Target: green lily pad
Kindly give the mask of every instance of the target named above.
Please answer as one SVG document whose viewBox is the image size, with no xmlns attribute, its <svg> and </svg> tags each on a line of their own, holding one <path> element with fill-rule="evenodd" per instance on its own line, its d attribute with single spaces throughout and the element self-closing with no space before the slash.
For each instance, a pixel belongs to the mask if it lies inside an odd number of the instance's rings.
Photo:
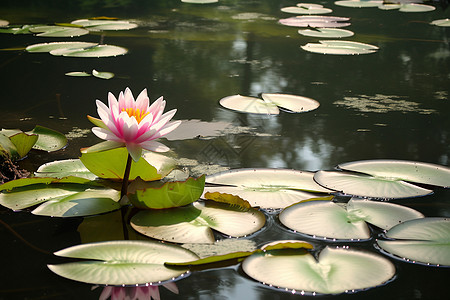
<svg viewBox="0 0 450 300">
<path fill-rule="evenodd" d="M 292 95 L 286 94 L 277 94 L 263 93 L 261 96 L 265 102 L 273 103 L 279 107 L 289 110 L 291 112 L 297 113 L 308 112 L 316 109 L 320 106 L 319 102 L 313 99 L 301 96 Z"/>
<path fill-rule="evenodd" d="M 402 4 L 399 10 L 401 12 L 427 12 L 434 11 L 436 8 L 434 6 L 421 4 L 415 3 L 409 3 L 405 4 Z"/>
<path fill-rule="evenodd" d="M 345 170 L 363 173 L 371 175 L 375 177 L 386 178 L 393 180 L 402 180 L 410 182 L 432 185 L 446 188 L 450 187 L 450 168 L 435 164 L 414 161 L 394 160 L 388 160 L 380 159 L 378 160 L 368 160 L 351 162 L 339 164 L 338 168 Z"/>
<path fill-rule="evenodd" d="M 108 72 L 100 72 L 96 70 L 93 70 L 92 73 L 93 76 L 98 78 L 105 79 L 110 79 L 114 77 L 115 76 L 114 73 Z"/>
<path fill-rule="evenodd" d="M 44 164 L 39 167 L 35 173 L 35 177 L 47 177 L 60 178 L 70 176 L 74 176 L 90 180 L 94 180 L 98 177 L 96 175 L 89 171 L 79 159 L 70 159 L 66 160 L 55 161 Z"/>
<path fill-rule="evenodd" d="M 383 1 L 374 0 L 376 1 L 370 0 L 344 0 L 340 1 L 335 1 L 334 4 L 340 6 L 357 8 L 376 7 L 383 4 Z"/>
<path fill-rule="evenodd" d="M 147 236 L 161 240 L 179 243 L 213 243 L 215 239 L 211 228 L 231 237 L 239 237 L 251 234 L 262 228 L 265 223 L 265 218 L 262 212 L 252 209 L 244 211 L 226 204 L 218 203 L 208 201 L 204 203 L 195 202 L 187 206 L 175 208 L 159 210 L 149 210 L 141 211 L 131 218 L 131 226 L 137 231 Z"/>
<path fill-rule="evenodd" d="M 0 134 L 0 156 L 6 159 L 10 159 L 13 161 L 20 159 L 21 157 L 16 147 L 9 137 L 1 133 Z"/>
<path fill-rule="evenodd" d="M 299 30 L 298 33 L 304 36 L 314 37 L 325 38 L 340 38 L 353 36 L 355 34 L 351 31 L 337 28 L 318 28 L 314 30 L 310 29 Z"/>
<path fill-rule="evenodd" d="M 378 199 L 386 199 L 405 198 L 423 196 L 432 193 L 432 190 L 425 189 L 401 180 L 394 180 L 387 178 L 379 177 L 375 177 L 358 173 L 342 171 L 324 171 L 322 170 L 315 173 L 314 180 L 321 185 L 325 187 L 345 194 Z"/>
<path fill-rule="evenodd" d="M 432 21 L 431 24 L 437 26 L 446 27 L 450 27 L 450 19 L 446 18 L 448 19 L 440 19 Z"/>
<path fill-rule="evenodd" d="M 389 240 L 377 240 L 377 244 L 385 251 L 394 255 L 394 257 L 408 262 L 439 266 L 450 266 L 450 218 L 439 218 L 427 218 L 412 220 L 398 225 L 387 231 L 386 236 Z"/>
<path fill-rule="evenodd" d="M 85 35 L 89 33 L 89 31 L 83 28 L 70 27 L 60 26 L 34 26 L 29 28 L 30 31 L 34 33 L 38 33 L 37 36 L 48 37 L 69 37 L 80 36 Z"/>
<path fill-rule="evenodd" d="M 321 7 L 300 6 L 299 6 L 292 6 L 288 7 L 285 7 L 281 8 L 282 13 L 283 12 L 295 14 L 304 14 L 308 15 L 319 14 L 324 14 L 331 13 L 332 9 Z"/>
<path fill-rule="evenodd" d="M 82 71 L 72 71 L 74 72 L 69 72 L 65 73 L 66 76 L 79 77 L 88 77 L 92 76 L 92 74 Z"/>
<path fill-rule="evenodd" d="M 80 159 L 84 166 L 100 178 L 121 180 L 123 177 L 128 155 L 128 150 L 124 147 L 114 149 L 100 152 L 86 153 L 82 153 Z M 142 179 L 146 181 L 158 180 L 165 177 L 175 166 L 175 160 L 166 156 L 148 151 L 143 151 L 143 157 L 137 162 L 132 161 L 129 180 L 135 180 L 138 176 Z"/>
<path fill-rule="evenodd" d="M 256 252 L 242 262 L 242 269 L 247 275 L 264 284 L 281 288 L 293 293 L 313 295 L 322 294 L 337 294 L 357 291 L 374 287 L 384 284 L 393 278 L 395 274 L 395 268 L 391 262 L 383 257 L 372 253 L 341 248 L 335 248 L 325 247 L 316 258 L 304 249 L 271 250 L 263 252 Z"/>
<path fill-rule="evenodd" d="M 195 4 L 206 4 L 215 3 L 219 2 L 219 0 L 181 0 L 181 2 Z"/>
<path fill-rule="evenodd" d="M 168 182 L 164 183 L 160 182 L 146 182 L 138 179 L 131 183 L 128 189 L 128 197 L 133 205 L 142 209 L 162 209 L 183 206 L 198 200 L 202 194 L 205 182 L 205 177 L 204 175 L 196 179 L 189 177 L 186 181 Z"/>
<path fill-rule="evenodd" d="M 121 207 L 118 203 L 120 196 L 120 192 L 113 189 L 104 188 L 93 185 L 77 184 L 72 183 L 62 184 L 58 183 L 44 184 L 30 184 L 28 180 L 23 182 L 31 185 L 13 188 L 10 192 L 4 192 L 0 194 L 0 204 L 13 210 L 19 210 L 40 204 L 42 204 L 32 211 L 33 214 L 51 216 L 64 217 L 83 216 L 99 214 L 115 210 Z M 37 178 L 36 181 L 46 180 L 46 178 Z M 64 180 L 59 181 L 64 182 Z"/>
<path fill-rule="evenodd" d="M 93 47 L 99 44 L 96 43 L 84 42 L 55 42 L 51 43 L 42 43 L 31 45 L 27 47 L 26 46 L 26 51 L 34 53 L 46 52 L 50 52 L 54 50 L 61 49 L 82 49 L 92 47 Z"/>
<path fill-rule="evenodd" d="M 79 25 L 89 30 L 95 31 L 110 30 L 127 30 L 132 29 L 138 27 L 138 25 L 134 23 L 128 22 L 130 21 L 116 20 L 99 20 L 79 19 L 81 20 L 76 20 L 71 22 L 71 24 Z"/>
<path fill-rule="evenodd" d="M 237 95 L 228 96 L 223 98 L 219 101 L 219 104 L 226 108 L 237 111 L 250 113 L 274 115 L 279 114 L 279 110 L 277 106 L 273 103 L 264 101 L 260 99 L 252 97 Z"/>
<path fill-rule="evenodd" d="M 74 57 L 93 57 L 93 58 L 117 56 L 126 54 L 128 51 L 127 49 L 122 47 L 111 45 L 105 45 L 96 45 L 91 47 L 85 48 L 66 48 L 51 50 L 50 53 L 55 56 Z"/>
<path fill-rule="evenodd" d="M 385 3 L 387 4 L 383 4 L 377 7 L 380 9 L 383 10 L 390 10 L 399 9 L 401 6 L 401 4 L 391 3 Z"/>
<path fill-rule="evenodd" d="M 357 42 L 350 41 L 328 40 L 322 40 L 317 43 L 309 43 L 300 47 L 309 52 L 324 54 L 346 55 L 367 54 L 373 53 L 377 51 L 378 47 L 368 44 Z"/>
<path fill-rule="evenodd" d="M 54 130 L 41 126 L 37 125 L 32 131 L 26 132 L 29 134 L 34 134 L 38 135 L 38 139 L 33 147 L 33 149 L 41 150 L 50 152 L 59 150 L 63 148 L 67 145 L 67 139 L 64 134 Z"/>
<path fill-rule="evenodd" d="M 424 217 L 421 213 L 410 208 L 391 203 L 383 202 L 377 202 L 365 200 L 357 200 L 351 199 L 346 206 L 341 205 L 328 201 L 320 201 L 302 202 L 291 206 L 285 209 L 280 213 L 279 218 L 280 222 L 294 231 L 312 236 L 316 238 L 352 240 L 362 240 L 371 238 L 371 233 L 369 228 L 366 223 L 370 223 L 384 229 L 389 229 L 398 224 L 409 220 Z"/>
<path fill-rule="evenodd" d="M 53 177 L 36 177 L 22 178 L 10 181 L 0 185 L 0 191 L 10 191 L 16 188 L 28 186 L 38 184 L 42 184 L 61 183 L 65 183 L 88 184 L 91 180 L 75 176 L 67 176 L 65 177 L 61 177 L 57 178 Z"/>
<path fill-rule="evenodd" d="M 58 275 L 73 280 L 93 284 L 120 285 L 133 285 L 155 283 L 170 280 L 186 273 L 189 269 L 171 269 L 164 266 L 164 262 L 183 262 L 198 259 L 196 255 L 190 251 L 175 245 L 171 245 L 147 241 L 109 241 L 79 245 L 64 249 L 55 253 L 56 256 L 84 259 L 82 261 L 55 265 L 48 265 L 49 269 Z"/>
</svg>

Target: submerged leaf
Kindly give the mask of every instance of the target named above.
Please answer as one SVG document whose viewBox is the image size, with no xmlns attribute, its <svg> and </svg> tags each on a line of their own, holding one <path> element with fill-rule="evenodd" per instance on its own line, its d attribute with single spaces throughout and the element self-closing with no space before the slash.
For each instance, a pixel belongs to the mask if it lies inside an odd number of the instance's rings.
<svg viewBox="0 0 450 300">
<path fill-rule="evenodd" d="M 73 280 L 94 284 L 119 285 L 133 285 L 151 283 L 155 283 L 170 280 L 188 271 L 187 268 L 179 270 L 170 269 L 164 266 L 164 262 L 183 262 L 198 259 L 196 255 L 190 251 L 178 246 L 146 241 L 110 241 L 79 245 L 64 249 L 54 253 L 58 256 L 83 259 L 82 261 L 55 265 L 48 265 L 49 269 L 60 276 Z"/>
</svg>

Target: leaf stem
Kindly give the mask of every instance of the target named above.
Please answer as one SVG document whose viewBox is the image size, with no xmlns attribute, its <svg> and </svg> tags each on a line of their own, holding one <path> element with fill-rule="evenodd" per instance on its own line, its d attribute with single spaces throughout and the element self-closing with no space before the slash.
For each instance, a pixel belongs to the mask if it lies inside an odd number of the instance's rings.
<svg viewBox="0 0 450 300">
<path fill-rule="evenodd" d="M 127 195 L 128 184 L 131 167 L 132 161 L 131 155 L 129 154 L 128 153 L 127 161 L 123 178 L 122 186 L 121 191 L 121 199 L 125 196 Z M 128 205 L 125 205 L 121 207 L 122 224 L 123 233 L 124 237 L 125 240 L 129 240 L 129 238 L 126 219 L 126 215 L 128 210 Z"/>
</svg>

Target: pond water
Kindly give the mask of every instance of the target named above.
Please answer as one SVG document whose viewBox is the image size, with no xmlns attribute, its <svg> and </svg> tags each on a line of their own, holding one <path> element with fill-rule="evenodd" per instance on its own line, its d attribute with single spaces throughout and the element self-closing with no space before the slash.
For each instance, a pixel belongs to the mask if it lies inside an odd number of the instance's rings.
<svg viewBox="0 0 450 300">
<path fill-rule="evenodd" d="M 108 6 L 101 1 L 72 1 L 68 5 L 55 1 L 10 1 L 2 5 L 0 17 L 14 24 L 39 24 L 68 23 L 74 20 L 105 15 L 131 20 L 140 26 L 134 30 L 95 33 L 75 38 L 46 38 L 29 35 L 0 34 L 0 49 L 21 48 L 37 43 L 74 40 L 98 42 L 125 47 L 130 51 L 124 56 L 105 58 L 74 58 L 53 56 L 47 53 L 28 53 L 21 50 L 0 51 L 0 81 L 2 85 L 2 112 L 0 127 L 30 130 L 37 124 L 58 130 L 70 137 L 66 149 L 53 153 L 32 152 L 19 165 L 30 171 L 49 161 L 79 157 L 79 149 L 100 141 L 90 132 L 91 125 L 85 115 L 97 116 L 95 98 L 106 102 L 108 91 L 116 95 L 129 86 L 135 95 L 147 87 L 151 101 L 163 95 L 170 109 L 177 108 L 176 120 L 194 119 L 209 122 L 229 122 L 228 131 L 214 138 L 163 141 L 179 156 L 212 165 L 209 172 L 226 168 L 266 167 L 316 171 L 330 169 L 342 162 L 379 158 L 421 161 L 448 166 L 450 159 L 450 106 L 449 97 L 450 75 L 450 32 L 448 28 L 429 25 L 432 20 L 449 18 L 449 11 L 436 4 L 436 11 L 420 13 L 406 13 L 368 8 L 357 9 L 337 6 L 331 1 L 312 1 L 333 9 L 332 16 L 349 17 L 354 36 L 347 39 L 379 46 L 378 52 L 362 55 L 325 55 L 307 52 L 299 47 L 320 39 L 297 34 L 298 28 L 280 25 L 277 20 L 293 16 L 280 11 L 282 7 L 295 5 L 296 1 L 253 0 L 223 0 L 213 5 L 194 5 L 175 1 L 113 1 L 115 6 Z M 2 273 L 0 299 L 98 299 L 101 290 L 59 277 L 48 270 L 46 264 L 58 262 L 50 253 L 82 242 L 109 239 L 111 232 L 88 235 L 78 228 L 83 219 L 62 219 L 33 216 L 28 212 L 12 212 L 1 206 L 0 211 L 2 245 L 1 249 Z M 178 282 L 179 296 L 160 288 L 162 299 L 297 299 L 302 297 L 264 286 L 245 276 L 238 266 L 198 272 Z M 393 260 L 397 270 L 396 279 L 384 286 L 356 293 L 328 297 L 338 299 L 443 299 L 448 292 L 449 269 L 428 267 Z M 319 101 L 321 105 L 317 110 L 302 114 L 282 112 L 278 116 L 250 115 L 227 110 L 217 103 L 221 98 L 236 94 L 259 97 L 261 93 L 282 93 L 306 96 Z M 418 210 L 427 216 L 450 217 L 450 190 L 441 189 L 426 197 L 394 201 Z M 260 244 L 279 239 L 305 239 L 319 247 L 326 244 L 293 234 L 280 225 L 275 214 L 267 213 L 268 222 L 263 230 L 248 238 Z M 93 77 L 70 77 L 63 74 L 73 71 L 90 72 L 94 69 L 115 73 L 110 81 Z M 351 245 L 372 251 L 374 240 Z M 22 236 L 13 234 L 9 227 Z"/>
</svg>

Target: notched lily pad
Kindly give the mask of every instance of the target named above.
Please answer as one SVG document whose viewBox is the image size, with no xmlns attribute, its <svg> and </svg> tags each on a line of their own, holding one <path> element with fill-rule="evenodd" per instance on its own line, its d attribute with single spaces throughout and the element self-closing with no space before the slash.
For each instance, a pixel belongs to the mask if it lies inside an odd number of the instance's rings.
<svg viewBox="0 0 450 300">
<path fill-rule="evenodd" d="M 79 19 L 81 20 L 76 20 L 71 22 L 71 24 L 82 26 L 88 30 L 96 31 L 109 30 L 127 30 L 132 29 L 138 27 L 138 25 L 134 23 L 128 21 L 120 20 L 105 20 L 83 19 Z"/>
<path fill-rule="evenodd" d="M 55 56 L 74 57 L 89 57 L 93 58 L 108 57 L 113 57 L 126 54 L 128 51 L 127 49 L 122 47 L 111 45 L 101 44 L 103 45 L 96 45 L 91 47 L 83 48 L 66 48 L 51 50 L 50 53 Z"/>
<path fill-rule="evenodd" d="M 408 262 L 436 266 L 445 266 L 450 267 L 450 218 L 435 218 L 425 218 L 407 221 L 392 228 L 386 232 L 386 236 L 390 240 L 385 240 L 381 239 L 377 240 L 377 244 L 386 252 L 391 254 L 396 258 Z"/>
<path fill-rule="evenodd" d="M 27 47 L 26 46 L 26 51 L 34 53 L 47 52 L 48 52 L 59 49 L 80 49 L 92 47 L 93 47 L 99 44 L 96 43 L 84 42 L 55 42 L 51 43 L 42 43 L 31 45 Z"/>
<path fill-rule="evenodd" d="M 325 38 L 340 38 L 353 36 L 354 35 L 353 31 L 336 28 L 318 28 L 314 30 L 310 29 L 299 30 L 298 33 L 304 36 L 314 37 Z"/>
<path fill-rule="evenodd" d="M 50 270 L 60 276 L 73 280 L 92 284 L 115 285 L 133 285 L 155 283 L 159 283 L 162 281 L 169 281 L 186 273 L 189 269 L 171 269 L 164 266 L 164 262 L 182 262 L 196 260 L 199 256 L 188 250 L 175 245 L 171 245 L 148 241 L 108 241 L 74 246 L 55 252 L 57 256 L 82 259 L 81 261 L 48 266 Z"/>
<path fill-rule="evenodd" d="M 52 25 L 54 26 L 34 26 L 29 28 L 30 32 L 37 33 L 37 36 L 46 37 L 69 37 L 80 36 L 88 34 L 89 32 L 88 30 L 81 28 L 74 27 L 60 26 L 56 26 Z"/>
<path fill-rule="evenodd" d="M 346 17 L 324 16 L 298 16 L 296 17 L 292 17 L 279 20 L 279 23 L 286 26 L 300 27 L 327 28 L 333 28 L 346 27 L 352 24 L 346 21 L 351 19 Z"/>
<path fill-rule="evenodd" d="M 309 52 L 324 54 L 347 55 L 368 54 L 376 52 L 378 49 L 378 47 L 373 45 L 357 42 L 350 41 L 328 40 L 322 40 L 317 43 L 309 43 L 305 45 L 301 46 L 301 48 Z"/>
</svg>

